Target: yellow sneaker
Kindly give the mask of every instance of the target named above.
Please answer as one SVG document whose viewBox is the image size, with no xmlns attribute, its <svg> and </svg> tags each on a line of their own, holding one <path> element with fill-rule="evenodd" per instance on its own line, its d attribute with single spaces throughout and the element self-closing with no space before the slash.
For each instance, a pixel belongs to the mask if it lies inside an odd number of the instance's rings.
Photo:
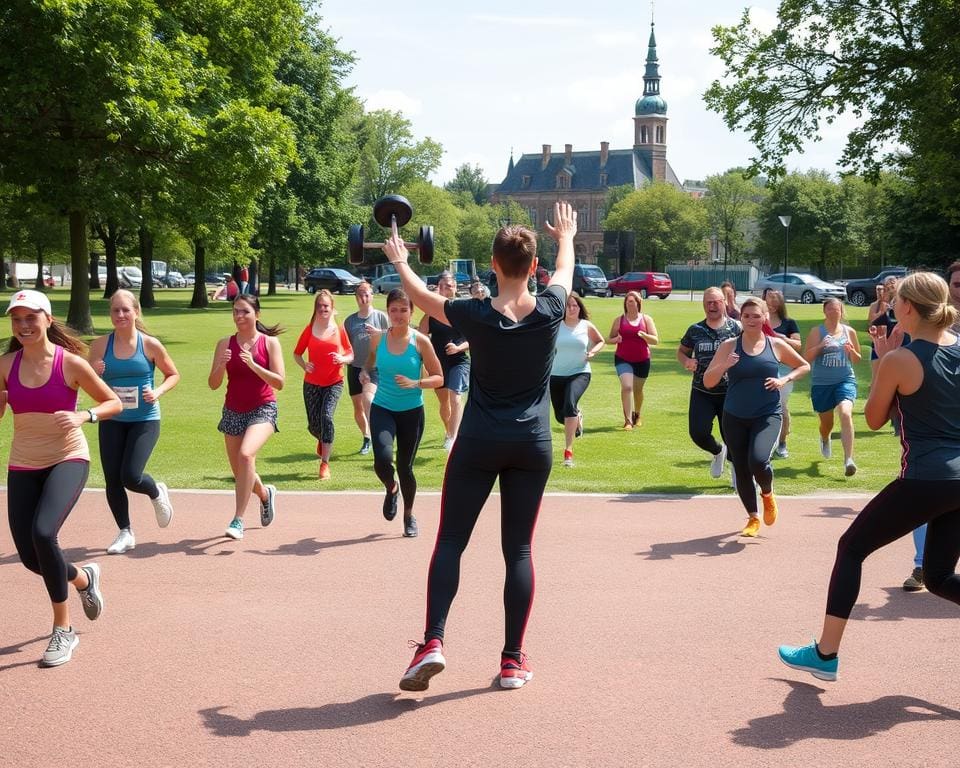
<svg viewBox="0 0 960 768">
<path fill-rule="evenodd" d="M 749 517 L 748 522 L 741 532 L 741 536 L 748 537 L 755 537 L 758 535 L 760 528 L 760 521 L 758 517 Z"/>
<path fill-rule="evenodd" d="M 766 526 L 771 526 L 777 521 L 778 509 L 776 501 L 772 490 L 770 494 L 761 494 L 763 509 L 763 521 Z"/>
</svg>

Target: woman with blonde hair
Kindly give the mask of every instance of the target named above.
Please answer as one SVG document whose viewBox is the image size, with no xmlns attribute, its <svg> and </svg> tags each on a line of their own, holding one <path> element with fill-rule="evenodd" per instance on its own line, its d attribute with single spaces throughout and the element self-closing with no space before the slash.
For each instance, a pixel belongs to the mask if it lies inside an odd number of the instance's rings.
<svg viewBox="0 0 960 768">
<path fill-rule="evenodd" d="M 642 425 L 642 410 L 645 382 L 649 375 L 651 358 L 650 347 L 659 344 L 659 337 L 653 318 L 641 312 L 642 297 L 637 291 L 628 291 L 623 300 L 624 313 L 614 321 L 607 342 L 616 345 L 614 360 L 617 374 L 621 384 L 621 401 L 624 418 L 623 430 L 629 430 Z"/>
<path fill-rule="evenodd" d="M 354 355 L 348 334 L 344 328 L 337 325 L 335 319 L 334 298 L 328 289 L 320 289 L 316 294 L 310 323 L 303 330 L 294 349 L 294 360 L 305 372 L 303 394 L 310 434 L 317 440 L 317 452 L 320 458 L 318 475 L 321 481 L 331 479 L 330 461 L 335 433 L 333 416 L 343 390 L 343 365 L 353 363 Z M 304 360 L 303 353 L 308 352 L 308 360 Z"/>
<path fill-rule="evenodd" d="M 173 513 L 167 486 L 145 473 L 145 467 L 160 437 L 160 398 L 177 385 L 181 376 L 161 341 L 146 333 L 142 321 L 139 301 L 130 291 L 119 289 L 110 299 L 110 316 L 114 331 L 91 342 L 89 358 L 95 370 L 120 399 L 122 410 L 117 417 L 99 423 L 99 451 L 105 479 L 107 501 L 119 530 L 117 537 L 107 549 L 108 554 L 120 554 L 135 548 L 136 540 L 131 524 L 127 490 L 146 495 L 151 501 L 160 528 L 169 526 Z M 155 387 L 154 372 L 158 367 L 163 376 L 163 382 Z"/>
<path fill-rule="evenodd" d="M 923 558 L 923 581 L 930 592 L 960 605 L 960 576 L 956 574 L 960 543 L 960 338 L 950 329 L 959 312 L 950 304 L 947 283 L 934 273 L 918 272 L 905 277 L 899 284 L 896 298 L 897 318 L 911 338 L 909 346 L 899 346 L 882 332 L 872 333 L 880 362 L 864 411 L 867 424 L 873 431 L 883 427 L 893 413 L 901 425 L 902 458 L 900 474 L 864 507 L 840 539 L 829 585 L 823 628 L 818 640 L 806 646 L 780 646 L 779 657 L 789 667 L 808 672 L 820 680 L 836 681 L 838 672 L 838 653 L 849 616 L 859 594 L 863 562 L 870 554 L 902 537 L 925 522 L 928 528 Z"/>
</svg>

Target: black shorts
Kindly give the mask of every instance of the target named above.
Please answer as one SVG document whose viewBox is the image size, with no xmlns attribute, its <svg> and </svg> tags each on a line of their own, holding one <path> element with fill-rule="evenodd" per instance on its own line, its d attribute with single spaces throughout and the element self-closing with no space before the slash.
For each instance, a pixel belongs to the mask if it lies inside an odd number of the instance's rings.
<svg viewBox="0 0 960 768">
<path fill-rule="evenodd" d="M 362 393 L 362 385 L 359 379 L 359 374 L 362 369 L 349 364 L 347 367 L 347 378 L 348 392 L 351 397 Z M 370 374 L 370 380 L 374 385 L 378 385 L 378 373 L 375 368 Z"/>
<path fill-rule="evenodd" d="M 616 372 L 618 376 L 622 375 L 631 371 L 635 377 L 645 379 L 649 376 L 651 360 L 650 359 L 640 362 L 632 362 L 626 361 L 616 355 L 614 358 Z"/>
</svg>

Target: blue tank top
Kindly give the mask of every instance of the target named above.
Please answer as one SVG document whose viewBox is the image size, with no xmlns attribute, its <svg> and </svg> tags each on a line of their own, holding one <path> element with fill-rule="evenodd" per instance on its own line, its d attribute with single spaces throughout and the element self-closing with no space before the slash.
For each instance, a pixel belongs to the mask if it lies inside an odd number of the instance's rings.
<svg viewBox="0 0 960 768">
<path fill-rule="evenodd" d="M 778 389 L 768 390 L 763 386 L 767 378 L 777 378 L 779 364 L 769 337 L 764 336 L 764 346 L 760 353 L 753 356 L 745 354 L 742 345 L 742 336 L 738 336 L 736 342 L 735 352 L 740 356 L 739 361 L 727 371 L 729 381 L 724 402 L 724 410 L 734 416 L 745 419 L 757 418 L 781 413 L 780 395 Z"/>
<path fill-rule="evenodd" d="M 382 334 L 377 350 L 376 359 L 379 382 L 373 403 L 388 410 L 399 412 L 410 410 L 423 406 L 423 392 L 420 388 L 402 389 L 395 381 L 395 375 L 402 375 L 414 380 L 421 379 L 422 358 L 416 347 L 414 332 L 411 330 L 410 342 L 401 354 L 390 354 L 387 343 L 389 331 Z"/>
<path fill-rule="evenodd" d="M 137 331 L 137 341 L 135 353 L 129 358 L 123 359 L 117 358 L 114 353 L 114 333 L 109 334 L 104 358 L 105 370 L 101 377 L 118 396 L 122 404 L 122 411 L 113 419 L 122 422 L 134 422 L 160 419 L 160 410 L 158 402 L 146 403 L 143 399 L 143 392 L 145 387 L 153 388 L 155 364 L 146 357 L 143 346 L 143 334 Z"/>
<path fill-rule="evenodd" d="M 902 452 L 900 478 L 929 481 L 946 480 L 960 480 L 960 339 L 951 346 L 942 346 L 923 340 L 913 339 L 907 349 L 918 358 L 923 369 L 923 382 L 917 391 L 910 395 L 897 395 L 895 401 L 899 413 Z"/>
<path fill-rule="evenodd" d="M 850 380 L 855 381 L 855 374 L 845 349 L 845 345 L 849 340 L 849 335 L 846 326 L 841 323 L 838 336 L 833 337 L 836 343 L 825 347 L 815 359 L 811 369 L 811 386 L 838 384 Z M 829 335 L 824 324 L 820 324 L 819 329 L 822 339 Z"/>
</svg>

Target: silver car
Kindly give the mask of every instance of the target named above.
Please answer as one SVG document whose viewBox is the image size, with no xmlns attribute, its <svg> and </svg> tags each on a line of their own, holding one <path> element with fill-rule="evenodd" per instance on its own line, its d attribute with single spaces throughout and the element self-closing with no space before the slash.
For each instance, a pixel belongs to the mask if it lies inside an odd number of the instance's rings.
<svg viewBox="0 0 960 768">
<path fill-rule="evenodd" d="M 781 291 L 786 301 L 795 301 L 806 304 L 819 303 L 829 298 L 836 298 L 843 302 L 846 298 L 846 292 L 844 287 L 833 283 L 827 283 L 814 275 L 806 273 L 776 273 L 765 277 L 757 281 L 753 288 L 753 294 L 762 295 L 765 289 L 773 289 Z"/>
</svg>

